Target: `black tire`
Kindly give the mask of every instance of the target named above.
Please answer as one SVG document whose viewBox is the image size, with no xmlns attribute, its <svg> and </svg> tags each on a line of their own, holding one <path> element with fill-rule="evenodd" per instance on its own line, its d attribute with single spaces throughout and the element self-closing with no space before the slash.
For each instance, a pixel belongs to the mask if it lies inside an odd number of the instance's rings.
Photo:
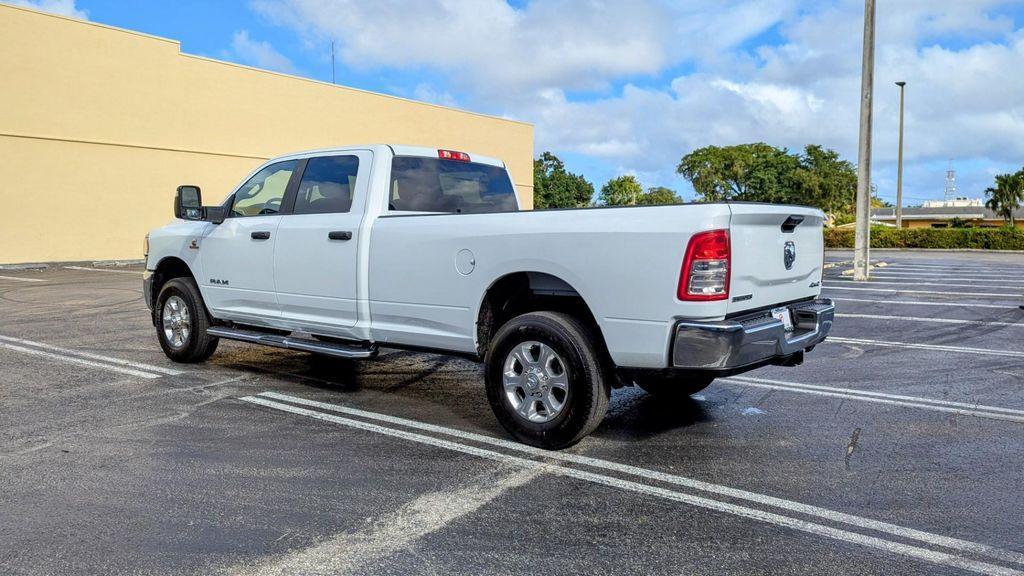
<svg viewBox="0 0 1024 576">
<path fill-rule="evenodd" d="M 197 285 L 192 278 L 182 277 L 169 280 L 162 287 L 157 298 L 154 315 L 157 334 L 160 345 L 167 357 L 176 362 L 187 363 L 196 363 L 206 361 L 215 351 L 219 342 L 219 338 L 208 335 L 207 330 L 210 325 L 210 320 Z M 177 346 L 169 340 L 165 332 L 163 313 L 165 305 L 173 297 L 177 297 L 185 306 L 188 312 L 188 335 L 181 344 Z"/>
<path fill-rule="evenodd" d="M 577 443 L 599 425 L 606 413 L 610 397 L 610 382 L 607 376 L 610 372 L 602 363 L 603 356 L 595 344 L 595 337 L 587 327 L 572 316 L 555 312 L 532 312 L 515 317 L 500 328 L 495 335 L 485 356 L 485 378 L 488 400 L 498 420 L 506 430 L 523 443 L 546 449 L 561 449 Z M 551 421 L 538 423 L 529 420 L 518 413 L 506 395 L 503 380 L 505 363 L 514 347 L 527 342 L 539 342 L 551 348 L 561 360 L 562 369 L 568 384 L 562 407 Z"/>
<path fill-rule="evenodd" d="M 708 376 L 692 376 L 676 377 L 656 375 L 644 375 L 633 378 L 633 382 L 647 393 L 659 398 L 672 399 L 682 399 L 705 389 L 714 381 L 714 377 Z"/>
</svg>

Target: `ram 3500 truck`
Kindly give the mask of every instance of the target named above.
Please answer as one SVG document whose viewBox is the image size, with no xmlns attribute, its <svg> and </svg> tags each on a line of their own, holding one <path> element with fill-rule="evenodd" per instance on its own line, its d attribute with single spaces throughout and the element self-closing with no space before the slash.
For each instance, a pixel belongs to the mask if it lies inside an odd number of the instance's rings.
<svg viewBox="0 0 1024 576">
<path fill-rule="evenodd" d="M 534 211 L 521 210 L 510 176 L 500 160 L 463 152 L 403 146 L 371 145 L 313 151 L 278 157 L 257 168 L 220 206 L 203 207 L 199 188 L 181 185 L 175 198 L 175 221 L 147 235 L 144 292 L 162 349 L 175 362 L 200 362 L 211 356 L 222 338 L 353 359 L 373 358 L 381 347 L 436 351 L 484 361 L 486 395 L 499 422 L 521 442 L 552 449 L 570 446 L 592 431 L 604 417 L 612 388 L 634 384 L 655 395 L 678 396 L 705 388 L 715 377 L 741 373 L 767 364 L 794 365 L 829 333 L 835 309 L 831 301 L 819 298 L 823 266 L 822 212 L 804 207 L 738 203 Z"/>
</svg>

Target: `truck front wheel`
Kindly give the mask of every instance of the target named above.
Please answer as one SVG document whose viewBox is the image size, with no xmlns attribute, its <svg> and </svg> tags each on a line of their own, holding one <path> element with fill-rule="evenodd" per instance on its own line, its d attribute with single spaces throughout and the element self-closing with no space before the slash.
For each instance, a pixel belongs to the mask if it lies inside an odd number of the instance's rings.
<svg viewBox="0 0 1024 576">
<path fill-rule="evenodd" d="M 591 331 L 574 317 L 558 312 L 532 312 L 515 317 L 498 330 L 485 357 L 486 385 L 488 400 L 499 422 L 521 442 L 546 449 L 560 449 L 573 445 L 595 429 L 606 413 L 610 396 L 610 385 Z"/>
<path fill-rule="evenodd" d="M 176 362 L 190 363 L 201 362 L 209 358 L 217 348 L 219 338 L 208 336 L 207 329 L 210 323 L 197 286 L 190 277 L 172 278 L 164 284 L 159 293 L 154 310 L 155 322 L 159 342 L 166 356 Z"/>
</svg>

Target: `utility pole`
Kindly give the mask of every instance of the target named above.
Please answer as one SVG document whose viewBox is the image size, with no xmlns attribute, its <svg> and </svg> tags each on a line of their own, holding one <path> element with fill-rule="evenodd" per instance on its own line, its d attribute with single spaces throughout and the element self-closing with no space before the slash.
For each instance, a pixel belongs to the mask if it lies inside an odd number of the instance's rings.
<svg viewBox="0 0 1024 576">
<path fill-rule="evenodd" d="M 331 44 L 331 57 L 332 79 L 332 84 L 336 84 L 335 61 L 335 43 L 332 39 Z"/>
<path fill-rule="evenodd" d="M 896 225 L 897 229 L 902 229 L 902 190 L 903 168 L 904 134 L 904 121 L 905 81 L 900 81 L 895 83 L 899 87 L 900 93 L 899 132 L 898 170 L 897 183 L 896 218 Z"/>
<path fill-rule="evenodd" d="M 865 281 L 869 279 L 870 245 L 870 201 L 872 141 L 872 115 L 875 33 L 875 0 L 865 0 L 860 125 L 858 161 L 858 175 L 856 209 L 856 225 L 854 259 L 854 280 Z"/>
</svg>

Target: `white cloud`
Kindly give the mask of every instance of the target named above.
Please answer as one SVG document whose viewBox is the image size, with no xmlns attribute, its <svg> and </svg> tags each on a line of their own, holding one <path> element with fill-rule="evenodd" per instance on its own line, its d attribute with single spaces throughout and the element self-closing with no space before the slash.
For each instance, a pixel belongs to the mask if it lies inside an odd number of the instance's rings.
<svg viewBox="0 0 1024 576">
<path fill-rule="evenodd" d="M 242 30 L 234 34 L 229 54 L 243 63 L 256 67 L 291 74 L 296 73 L 296 68 L 290 59 L 279 52 L 268 42 L 254 40 L 249 37 L 248 31 Z"/>
<path fill-rule="evenodd" d="M 86 10 L 78 9 L 74 0 L 4 0 L 10 2 L 16 6 L 21 6 L 35 9 L 56 14 L 82 19 L 88 19 L 88 13 Z"/>
<path fill-rule="evenodd" d="M 518 11 L 502 0 L 422 0 L 413 2 L 346 0 L 254 0 L 256 10 L 273 21 L 291 26 L 301 31 L 338 40 L 342 59 L 348 66 L 364 69 L 379 66 L 400 68 L 426 66 L 449 74 L 460 86 L 489 97 L 513 91 L 520 92 L 555 86 L 568 89 L 595 89 L 605 87 L 610 79 L 639 74 L 654 74 L 668 64 L 672 30 L 664 8 L 656 4 L 600 0 L 586 2 L 559 0 L 532 3 Z"/>
<path fill-rule="evenodd" d="M 415 88 L 411 97 L 420 101 L 451 107 L 455 107 L 459 104 L 456 99 L 450 92 L 439 90 L 427 83 L 420 83 Z"/>
<path fill-rule="evenodd" d="M 438 76 L 420 95 L 433 102 L 448 90 L 479 111 L 502 114 L 535 123 L 539 150 L 574 153 L 641 174 L 669 174 L 683 154 L 702 145 L 762 141 L 798 149 L 809 143 L 822 143 L 855 160 L 858 128 L 863 1 L 770 0 L 678 1 L 535 0 L 518 9 L 501 0 L 379 0 L 253 0 L 257 10 L 271 20 L 299 30 L 303 36 L 336 39 L 346 64 L 361 69 L 429 70 Z M 907 174 L 924 174 L 950 157 L 975 167 L 964 181 L 981 183 L 989 176 L 981 166 L 1024 164 L 1024 65 L 1024 32 L 1004 8 L 1023 8 L 1021 0 L 903 0 L 878 5 L 875 112 L 876 180 L 884 186 L 896 154 L 897 80 L 907 80 Z M 937 184 L 908 182 L 932 195 L 941 193 L 941 174 Z"/>
</svg>

